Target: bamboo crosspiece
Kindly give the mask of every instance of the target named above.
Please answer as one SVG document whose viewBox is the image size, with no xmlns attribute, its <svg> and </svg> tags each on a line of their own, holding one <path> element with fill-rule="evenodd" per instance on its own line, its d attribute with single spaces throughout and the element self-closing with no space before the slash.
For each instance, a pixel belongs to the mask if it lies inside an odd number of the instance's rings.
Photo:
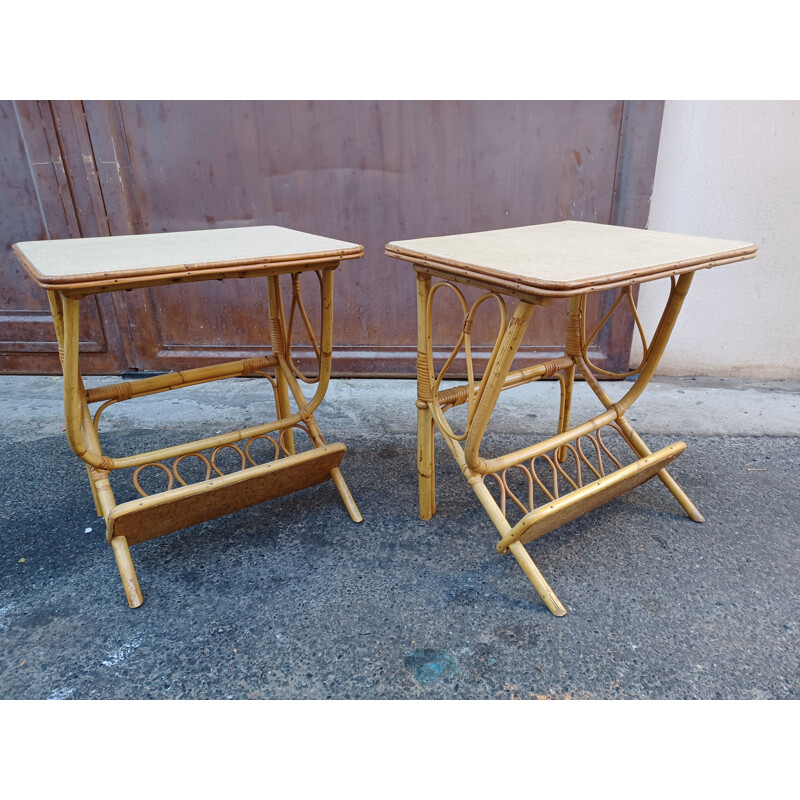
<svg viewBox="0 0 800 800">
<path fill-rule="evenodd" d="M 341 261 L 362 256 L 362 246 L 274 227 L 64 241 L 20 243 L 13 248 L 27 270 L 48 292 L 64 375 L 65 428 L 71 449 L 86 465 L 97 513 L 106 519 L 106 536 L 113 550 L 129 606 L 138 607 L 143 601 L 129 546 L 332 479 L 353 522 L 363 520 L 339 468 L 346 446 L 326 443 L 314 416 L 327 391 L 331 372 L 333 317 L 333 274 Z M 272 352 L 263 356 L 86 389 L 80 376 L 79 337 L 80 298 L 94 293 L 180 282 L 230 278 L 266 278 L 269 301 L 269 324 Z M 229 378 L 261 375 L 272 391 L 276 420 L 154 450 L 124 455 L 108 455 L 101 445 L 100 420 L 108 407 L 140 397 Z M 296 321 L 302 322 L 317 359 L 317 376 L 308 379 L 295 364 L 290 351 Z M 319 336 L 314 329 L 301 296 L 301 275 L 311 271 L 321 287 Z M 139 498 L 118 504 L 108 476 L 123 470 L 132 470 L 131 480 Z M 281 277 L 285 274 L 290 282 L 291 302 L 288 321 L 281 293 Z M 312 398 L 307 399 L 299 383 L 317 384 Z M 296 433 L 302 433 L 304 447 L 299 448 Z M 200 471 L 199 480 L 191 480 L 192 473 Z"/>
<path fill-rule="evenodd" d="M 512 553 L 552 614 L 563 616 L 567 612 L 525 549 L 526 544 L 657 476 L 695 522 L 704 519 L 665 468 L 686 449 L 682 441 L 652 453 L 624 416 L 655 374 L 696 270 L 753 258 L 756 249 L 752 244 L 573 222 L 388 243 L 386 254 L 414 264 L 417 281 L 418 342 L 417 375 L 418 461 L 420 517 L 429 520 L 436 511 L 433 433 L 437 428 L 500 536 L 497 551 Z M 481 455 L 481 446 L 501 392 L 545 378 L 557 378 L 561 391 L 556 435 L 493 459 Z M 513 369 L 518 349 L 536 308 L 558 297 L 569 298 L 563 357 Z M 595 366 L 588 353 L 610 318 L 627 308 L 643 348 L 641 363 L 627 371 L 615 373 Z M 433 359 L 434 300 L 443 292 L 456 295 L 465 321 L 454 347 L 437 372 Z M 471 326 L 478 307 L 492 299 L 501 310 L 497 335 L 482 378 L 475 377 L 471 348 Z M 670 281 L 669 297 L 652 339 L 648 342 L 631 290 L 634 284 L 663 278 Z M 585 380 L 606 410 L 581 424 L 571 425 L 572 395 L 576 375 Z M 618 295 L 592 331 L 586 332 L 586 296 L 597 291 L 618 291 Z M 598 379 L 635 377 L 634 383 L 617 403 L 610 398 Z M 468 382 L 442 390 L 441 386 L 455 360 L 463 352 Z M 467 403 L 465 430 L 456 433 L 446 415 L 451 409 Z M 470 306 L 458 283 L 476 287 L 485 292 Z M 609 433 L 623 450 L 609 448 Z M 506 300 L 515 301 L 509 317 Z"/>
</svg>

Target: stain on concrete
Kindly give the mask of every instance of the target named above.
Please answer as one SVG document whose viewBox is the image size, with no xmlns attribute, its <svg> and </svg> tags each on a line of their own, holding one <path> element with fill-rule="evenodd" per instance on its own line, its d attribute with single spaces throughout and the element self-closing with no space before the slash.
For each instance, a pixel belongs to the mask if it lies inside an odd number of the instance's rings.
<svg viewBox="0 0 800 800">
<path fill-rule="evenodd" d="M 429 648 L 423 648 L 404 653 L 404 665 L 410 671 L 417 682 L 423 684 L 433 684 L 443 679 L 455 677 L 458 673 L 458 667 L 454 656 L 446 651 Z"/>
</svg>

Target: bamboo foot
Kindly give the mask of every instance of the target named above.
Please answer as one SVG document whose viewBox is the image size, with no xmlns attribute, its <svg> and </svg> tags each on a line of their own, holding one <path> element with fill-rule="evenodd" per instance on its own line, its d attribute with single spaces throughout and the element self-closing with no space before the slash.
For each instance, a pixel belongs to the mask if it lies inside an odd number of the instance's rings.
<svg viewBox="0 0 800 800">
<path fill-rule="evenodd" d="M 363 518 L 342 475 L 338 467 L 331 471 L 330 475 L 335 484 L 343 502 L 352 520 L 357 523 L 363 522 Z"/>
<path fill-rule="evenodd" d="M 705 519 L 683 490 L 666 470 L 665 469 L 658 471 L 657 476 L 663 483 L 681 505 L 692 520 L 699 523 L 705 522 Z"/>
<path fill-rule="evenodd" d="M 693 521 L 700 523 L 705 522 L 705 519 L 683 490 L 666 469 L 661 469 L 655 474 L 672 494 Z M 627 437 L 634 450 L 642 457 L 653 455 L 641 437 L 623 416 L 616 421 Z"/>
<path fill-rule="evenodd" d="M 120 574 L 128 603 L 131 608 L 139 607 L 143 602 L 143 598 L 132 561 L 127 540 L 123 535 L 111 539 L 111 544 Z"/>
<path fill-rule="evenodd" d="M 523 546 L 520 542 L 514 542 L 509 548 L 547 607 L 554 615 L 560 617 L 566 615 L 566 610 L 548 584 Z"/>
<path fill-rule="evenodd" d="M 436 511 L 435 494 L 434 424 L 432 415 L 428 408 L 418 409 L 418 441 L 417 456 L 419 499 L 419 515 L 422 520 L 430 520 Z"/>
</svg>

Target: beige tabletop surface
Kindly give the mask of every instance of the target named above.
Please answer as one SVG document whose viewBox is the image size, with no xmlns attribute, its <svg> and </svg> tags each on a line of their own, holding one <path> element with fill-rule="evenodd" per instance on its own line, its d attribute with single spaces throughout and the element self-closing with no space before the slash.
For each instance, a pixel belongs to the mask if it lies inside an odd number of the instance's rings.
<svg viewBox="0 0 800 800">
<path fill-rule="evenodd" d="M 435 267 L 458 268 L 464 273 L 513 280 L 526 287 L 565 291 L 657 275 L 677 268 L 710 266 L 717 262 L 752 258 L 757 248 L 749 242 L 718 239 L 575 221 L 563 221 L 515 228 L 391 242 L 386 247 L 387 255 Z"/>
<path fill-rule="evenodd" d="M 276 262 L 353 258 L 359 257 L 364 251 L 361 245 L 276 226 L 254 226 L 248 227 L 106 237 L 22 242 L 14 245 L 14 250 L 27 270 L 37 282 L 52 286 L 77 282 L 179 273 Z"/>
</svg>

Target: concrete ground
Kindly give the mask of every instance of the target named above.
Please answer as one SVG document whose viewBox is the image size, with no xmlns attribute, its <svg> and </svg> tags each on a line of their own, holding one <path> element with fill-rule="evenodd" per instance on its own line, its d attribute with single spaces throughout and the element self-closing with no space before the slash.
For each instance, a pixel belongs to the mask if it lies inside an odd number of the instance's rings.
<svg viewBox="0 0 800 800">
<path fill-rule="evenodd" d="M 410 381 L 335 381 L 317 417 L 329 441 L 343 441 L 349 447 L 342 468 L 366 521 L 351 523 L 330 483 L 136 546 L 132 551 L 146 603 L 136 610 L 128 609 L 102 523 L 95 515 L 84 467 L 70 452 L 63 429 L 59 378 L 0 376 L 0 487 L 0 699 L 246 698 L 610 698 L 795 699 L 800 693 L 800 559 L 796 542 L 800 509 L 800 382 L 675 379 L 654 381 L 629 417 L 654 450 L 682 438 L 689 447 L 670 469 L 708 520 L 693 524 L 657 479 L 527 546 L 528 550 L 570 613 L 559 619 L 549 614 L 511 555 L 496 554 L 496 532 L 438 438 L 437 515 L 427 523 L 417 517 L 414 386 Z M 242 379 L 131 401 L 108 410 L 104 429 L 110 454 L 152 447 L 258 422 L 268 390 L 264 380 Z M 499 454 L 552 432 L 557 406 L 557 384 L 540 383 L 504 394 L 486 445 Z M 598 410 L 583 383 L 576 385 L 575 422 Z"/>
</svg>

